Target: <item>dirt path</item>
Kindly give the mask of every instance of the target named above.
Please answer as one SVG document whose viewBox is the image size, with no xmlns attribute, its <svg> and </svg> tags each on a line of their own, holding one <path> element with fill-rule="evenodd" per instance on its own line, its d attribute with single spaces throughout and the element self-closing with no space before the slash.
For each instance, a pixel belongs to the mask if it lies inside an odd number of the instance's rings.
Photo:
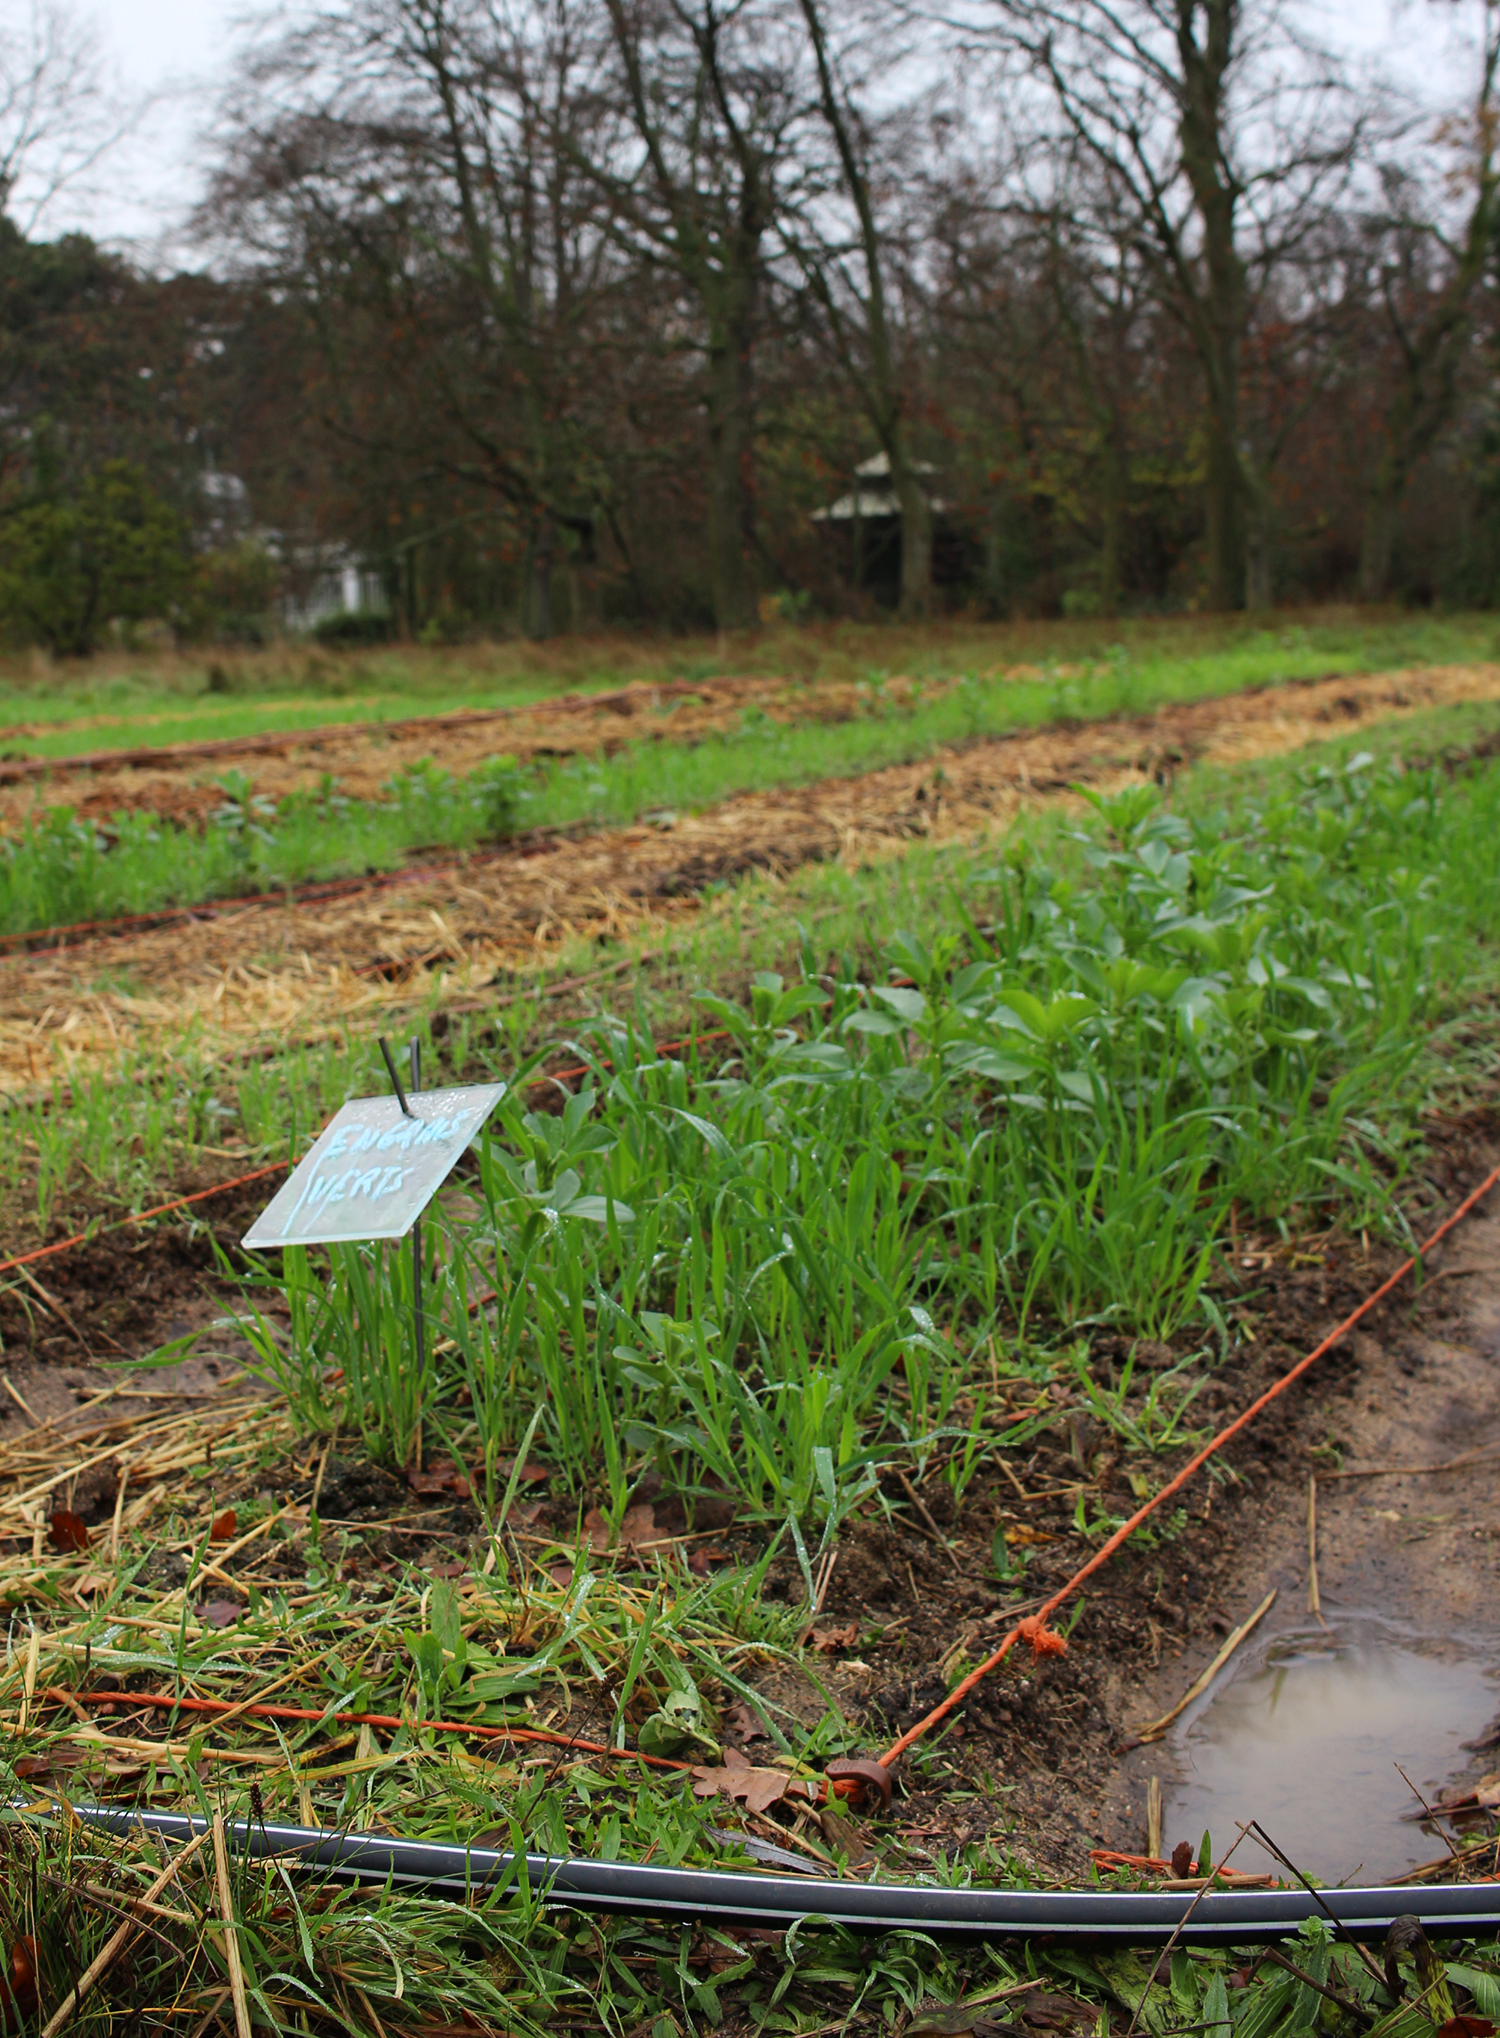
<svg viewBox="0 0 1500 2038">
<path fill-rule="evenodd" d="M 428 998 L 438 971 L 448 1009 L 492 1005 L 494 976 L 543 964 L 569 939 L 622 939 L 704 910 L 704 887 L 755 870 L 785 873 L 805 862 L 842 859 L 854 866 L 899 853 L 914 839 L 981 841 L 1035 802 L 1063 798 L 1077 781 L 1108 785 L 1143 774 L 1165 777 L 1191 761 L 1227 764 L 1296 749 L 1336 731 L 1454 703 L 1500 700 L 1500 666 L 1481 665 L 1321 681 L 1172 706 L 1151 715 L 980 742 L 914 765 L 743 795 L 661 827 L 645 826 L 544 839 L 319 905 L 243 907 L 188 926 L 173 925 L 0 960 L 0 1096 L 35 1093 L 148 1038 L 169 1041 L 191 1026 L 226 1055 L 269 1042 L 315 1041 L 363 1019 Z"/>
</svg>

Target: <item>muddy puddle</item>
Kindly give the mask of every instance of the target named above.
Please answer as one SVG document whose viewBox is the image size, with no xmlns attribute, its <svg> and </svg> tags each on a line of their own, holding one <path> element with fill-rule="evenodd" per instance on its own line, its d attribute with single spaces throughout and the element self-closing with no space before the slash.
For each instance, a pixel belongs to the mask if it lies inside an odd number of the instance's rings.
<svg viewBox="0 0 1500 2038">
<path fill-rule="evenodd" d="M 1264 1644 L 1182 1718 L 1171 1743 L 1177 1778 L 1164 1786 L 1164 1845 L 1212 1833 L 1215 1857 L 1222 1859 L 1242 1822 L 1254 1818 L 1297 1865 L 1327 1883 L 1379 1883 L 1444 1852 L 1440 1836 L 1402 1817 L 1416 1803 L 1396 1764 L 1430 1803 L 1449 1793 L 1454 1779 L 1473 1768 L 1475 1757 L 1463 1746 L 1484 1734 L 1500 1706 L 1500 1654 L 1473 1650 L 1461 1641 L 1422 1635 L 1370 1614 L 1326 1615 L 1326 1629 L 1311 1621 Z M 1234 1864 L 1261 1873 L 1273 1865 L 1251 1837 L 1241 1845 Z"/>
</svg>

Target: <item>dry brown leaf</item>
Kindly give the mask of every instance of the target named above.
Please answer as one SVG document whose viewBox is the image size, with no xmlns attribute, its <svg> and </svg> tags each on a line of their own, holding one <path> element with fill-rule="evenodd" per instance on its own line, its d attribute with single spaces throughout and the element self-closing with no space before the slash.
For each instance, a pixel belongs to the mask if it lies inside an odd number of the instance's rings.
<svg viewBox="0 0 1500 2038">
<path fill-rule="evenodd" d="M 722 1794 L 753 1812 L 764 1812 L 788 1796 L 809 1799 L 815 1794 L 809 1784 L 780 1770 L 755 1767 L 734 1748 L 726 1748 L 722 1766 L 693 1766 L 694 1795 L 700 1797 Z"/>
<path fill-rule="evenodd" d="M 215 1628 L 223 1628 L 235 1623 L 240 1617 L 241 1609 L 237 1603 L 222 1599 L 215 1599 L 199 1606 L 197 1610 L 199 1619 L 209 1626 Z"/>
<path fill-rule="evenodd" d="M 434 1497 L 448 1495 L 461 1499 L 469 1497 L 470 1487 L 467 1479 L 450 1458 L 437 1458 L 421 1471 L 409 1467 L 406 1475 L 407 1483 L 412 1492 L 421 1497 Z"/>
<path fill-rule="evenodd" d="M 1500 1771 L 1482 1776 L 1477 1785 L 1474 1793 L 1477 1804 L 1483 1808 L 1493 1810 L 1500 1809 Z"/>
<path fill-rule="evenodd" d="M 730 1730 L 742 1741 L 767 1740 L 772 1738 L 763 1716 L 745 1701 L 739 1700 L 730 1708 L 726 1717 L 726 1722 Z"/>
<path fill-rule="evenodd" d="M 698 1576 L 708 1576 L 712 1565 L 728 1561 L 728 1553 L 717 1546 L 707 1545 L 699 1545 L 688 1558 L 688 1567 L 690 1572 Z"/>
<path fill-rule="evenodd" d="M 824 1628 L 814 1626 L 809 1632 L 809 1639 L 816 1650 L 823 1653 L 832 1653 L 838 1650 L 857 1646 L 859 1635 L 858 1622 L 850 1622 L 844 1626 Z"/>
<path fill-rule="evenodd" d="M 238 1524 L 237 1511 L 231 1508 L 223 1511 L 212 1520 L 209 1539 L 211 1543 L 223 1543 L 234 1539 Z"/>
</svg>

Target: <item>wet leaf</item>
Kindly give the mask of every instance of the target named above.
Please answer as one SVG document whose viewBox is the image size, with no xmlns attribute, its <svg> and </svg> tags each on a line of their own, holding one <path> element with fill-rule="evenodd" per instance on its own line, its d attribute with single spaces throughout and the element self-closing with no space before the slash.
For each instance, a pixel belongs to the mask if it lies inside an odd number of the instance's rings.
<svg viewBox="0 0 1500 2038">
<path fill-rule="evenodd" d="M 233 1624 L 240 1618 L 241 1609 L 237 1603 L 222 1599 L 216 1599 L 200 1605 L 197 1611 L 199 1619 L 209 1626 L 215 1628 L 223 1628 Z"/>
<path fill-rule="evenodd" d="M 88 1549 L 89 1536 L 87 1526 L 77 1514 L 61 1509 L 52 1515 L 49 1522 L 48 1539 L 53 1549 L 60 1552 L 76 1552 Z"/>
<path fill-rule="evenodd" d="M 28 1935 L 17 1939 L 10 1951 L 7 1966 L 8 1998 L 3 2007 L 8 2010 L 14 2008 L 23 2020 L 30 2017 L 37 2007 L 38 1998 L 37 1985 L 38 1950 L 36 1940 Z"/>
<path fill-rule="evenodd" d="M 809 1638 L 814 1649 L 822 1653 L 829 1653 L 857 1646 L 859 1635 L 858 1622 L 851 1622 L 844 1626 L 825 1628 L 814 1627 L 810 1631 Z"/>
<path fill-rule="evenodd" d="M 689 1555 L 688 1568 L 692 1574 L 702 1577 L 710 1575 L 711 1567 L 715 1564 L 728 1561 L 728 1553 L 717 1546 L 700 1545 Z"/>
<path fill-rule="evenodd" d="M 1190 1844 L 1184 1841 L 1179 1843 L 1174 1847 L 1171 1857 L 1171 1865 L 1173 1876 L 1180 1880 L 1189 1876 L 1192 1865 L 1192 1854 Z"/>
<path fill-rule="evenodd" d="M 726 1724 L 731 1732 L 744 1741 L 773 1739 L 762 1716 L 747 1701 L 739 1700 L 732 1706 L 726 1716 Z"/>
<path fill-rule="evenodd" d="M 406 1475 L 407 1483 L 412 1492 L 421 1497 L 436 1497 L 448 1495 L 461 1499 L 470 1497 L 470 1486 L 468 1480 L 450 1458 L 437 1458 L 421 1471 L 409 1467 Z"/>
<path fill-rule="evenodd" d="M 743 1804 L 751 1812 L 764 1812 L 790 1795 L 807 1800 L 813 1794 L 807 1782 L 795 1778 L 780 1770 L 756 1767 L 734 1749 L 727 1748 L 722 1767 L 694 1766 L 694 1796 L 704 1797 L 721 1794 Z"/>
<path fill-rule="evenodd" d="M 221 1543 L 231 1541 L 236 1533 L 238 1524 L 237 1511 L 231 1508 L 223 1511 L 214 1518 L 211 1524 L 209 1538 L 211 1543 Z"/>
</svg>

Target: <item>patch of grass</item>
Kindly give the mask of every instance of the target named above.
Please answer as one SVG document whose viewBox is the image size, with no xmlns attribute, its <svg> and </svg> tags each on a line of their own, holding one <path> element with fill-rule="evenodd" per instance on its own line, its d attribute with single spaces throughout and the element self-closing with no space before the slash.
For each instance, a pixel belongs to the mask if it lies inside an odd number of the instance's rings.
<svg viewBox="0 0 1500 2038">
<path fill-rule="evenodd" d="M 429 761 L 393 778 L 380 802 L 353 801 L 333 781 L 274 803 L 254 795 L 248 777 L 233 771 L 218 780 L 225 796 L 204 831 L 186 829 L 143 812 L 117 814 L 107 830 L 80 820 L 66 806 L 45 810 L 0 843 L 0 933 L 21 932 L 396 867 L 412 848 L 438 846 L 463 851 L 524 826 L 562 828 L 627 823 L 656 809 L 698 809 L 741 793 L 858 774 L 920 759 L 948 746 L 1070 721 L 1124 715 L 1328 671 L 1330 665 L 1368 668 L 1414 650 L 1411 635 L 1386 628 L 1331 648 L 1307 630 L 1251 632 L 1212 651 L 1112 646 L 1105 656 L 1023 673 L 966 671 L 931 699 L 897 707 L 886 699 L 878 677 L 866 683 L 868 714 L 836 725 L 777 722 L 758 709 L 745 709 L 738 730 L 691 744 L 651 741 L 627 745 L 614 755 L 566 760 L 524 772 L 497 756 L 461 780 Z"/>
</svg>

